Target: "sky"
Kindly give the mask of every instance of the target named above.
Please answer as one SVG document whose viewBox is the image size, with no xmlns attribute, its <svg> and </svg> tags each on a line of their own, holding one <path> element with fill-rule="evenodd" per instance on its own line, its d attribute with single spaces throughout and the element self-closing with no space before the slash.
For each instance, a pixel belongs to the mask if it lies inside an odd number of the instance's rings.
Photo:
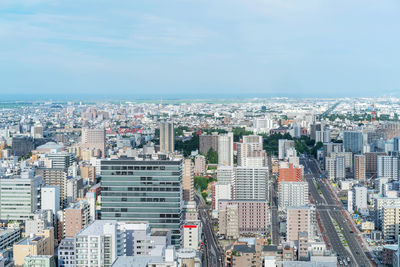
<svg viewBox="0 0 400 267">
<path fill-rule="evenodd" d="M 0 0 L 0 95 L 74 95 L 167 96 L 277 96 L 317 97 L 400 96 L 400 1 L 396 0 L 164 0 L 117 0 Z"/>
</svg>

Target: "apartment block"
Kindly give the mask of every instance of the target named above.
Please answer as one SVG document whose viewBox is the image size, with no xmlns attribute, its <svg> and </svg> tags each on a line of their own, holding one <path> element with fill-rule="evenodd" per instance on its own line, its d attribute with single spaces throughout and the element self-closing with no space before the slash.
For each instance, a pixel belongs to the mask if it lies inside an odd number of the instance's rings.
<svg viewBox="0 0 400 267">
<path fill-rule="evenodd" d="M 311 205 L 305 205 L 303 206 L 295 206 L 287 208 L 287 213 L 286 234 L 287 238 L 286 238 L 288 242 L 293 241 L 297 241 L 299 237 L 299 232 L 303 232 L 307 233 L 309 239 L 315 236 L 316 216 L 316 211 L 315 206 Z"/>
<path fill-rule="evenodd" d="M 265 200 L 220 200 L 218 210 L 218 218 L 222 223 L 226 214 L 226 206 L 233 205 L 237 206 L 238 214 L 238 229 L 240 233 L 264 233 L 268 230 L 270 220 L 270 216 L 268 208 L 268 202 Z M 220 225 L 221 228 L 221 222 Z"/>
</svg>

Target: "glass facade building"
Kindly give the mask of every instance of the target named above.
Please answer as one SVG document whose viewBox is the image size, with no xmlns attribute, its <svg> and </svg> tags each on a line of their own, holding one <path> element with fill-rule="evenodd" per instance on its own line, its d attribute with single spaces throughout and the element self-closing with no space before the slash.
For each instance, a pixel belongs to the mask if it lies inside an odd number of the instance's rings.
<svg viewBox="0 0 400 267">
<path fill-rule="evenodd" d="M 164 229 L 171 230 L 171 241 L 173 245 L 179 246 L 181 238 L 182 208 L 182 159 L 176 159 L 157 160 L 147 159 L 119 158 L 121 159 L 102 160 L 101 165 L 101 191 L 102 196 L 101 219 L 109 220 L 130 221 L 147 221 L 152 229 Z"/>
</svg>

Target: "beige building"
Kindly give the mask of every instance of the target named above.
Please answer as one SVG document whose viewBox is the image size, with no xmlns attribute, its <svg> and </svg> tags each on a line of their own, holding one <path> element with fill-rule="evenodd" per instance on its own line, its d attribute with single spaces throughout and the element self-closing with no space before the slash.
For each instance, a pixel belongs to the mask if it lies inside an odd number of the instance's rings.
<svg viewBox="0 0 400 267">
<path fill-rule="evenodd" d="M 76 233 L 77 233 L 85 226 L 90 222 L 90 208 L 88 202 L 84 200 L 82 200 L 70 204 L 70 206 L 64 210 L 64 225 L 65 237 L 68 238 L 74 237 Z"/>
<path fill-rule="evenodd" d="M 289 207 L 287 209 L 287 224 L 286 222 L 287 230 L 286 234 L 288 242 L 293 241 L 297 241 L 299 236 L 299 232 L 306 232 L 311 239 L 315 234 L 316 217 L 315 216 L 315 206 L 309 205 L 305 205 L 307 206 Z"/>
<path fill-rule="evenodd" d="M 96 168 L 95 166 L 87 165 L 83 165 L 85 166 L 80 166 L 80 174 L 83 179 L 88 179 L 93 182 L 96 182 Z"/>
<path fill-rule="evenodd" d="M 99 157 L 104 158 L 105 156 L 105 130 L 103 129 L 95 129 L 84 128 L 82 131 L 81 142 L 80 146 L 83 148 L 89 149 L 93 149 L 96 151 L 95 155 Z"/>
<path fill-rule="evenodd" d="M 169 122 L 164 122 L 160 124 L 160 151 L 162 152 L 166 152 L 170 153 L 174 152 L 174 124 Z"/>
<path fill-rule="evenodd" d="M 183 162 L 182 183 L 182 188 L 183 196 L 182 200 L 187 202 L 190 201 L 194 201 L 194 165 L 192 160 L 190 159 L 185 159 Z"/>
<path fill-rule="evenodd" d="M 194 169 L 195 175 L 202 175 L 206 173 L 206 160 L 205 156 L 201 155 L 199 155 L 195 157 L 195 164 Z"/>
<path fill-rule="evenodd" d="M 31 256 L 40 255 L 54 255 L 54 228 L 50 227 L 43 230 L 41 234 L 28 237 L 13 245 L 13 255 L 15 267 L 20 267 L 24 266 L 26 256 L 33 255 Z"/>
<path fill-rule="evenodd" d="M 239 236 L 239 216 L 238 205 L 236 204 L 229 204 L 225 206 L 225 208 L 218 211 L 219 224 L 219 232 L 220 234 L 225 236 L 226 239 L 237 239 Z"/>
</svg>

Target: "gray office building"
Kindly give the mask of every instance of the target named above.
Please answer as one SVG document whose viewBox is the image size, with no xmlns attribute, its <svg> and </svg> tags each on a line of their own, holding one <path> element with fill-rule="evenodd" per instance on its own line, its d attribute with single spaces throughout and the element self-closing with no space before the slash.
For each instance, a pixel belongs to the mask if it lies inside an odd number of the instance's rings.
<svg viewBox="0 0 400 267">
<path fill-rule="evenodd" d="M 362 152 L 363 146 L 363 135 L 361 132 L 351 131 L 345 131 L 343 135 L 343 145 L 346 152 L 352 152 L 356 154 L 360 154 Z"/>
<path fill-rule="evenodd" d="M 109 220 L 130 221 L 147 221 L 152 229 L 162 229 L 171 230 L 171 239 L 173 245 L 179 246 L 181 237 L 180 227 L 182 222 L 182 159 L 159 159 L 121 158 L 119 159 L 109 159 L 101 161 L 101 188 L 102 196 L 101 219 Z"/>
</svg>

